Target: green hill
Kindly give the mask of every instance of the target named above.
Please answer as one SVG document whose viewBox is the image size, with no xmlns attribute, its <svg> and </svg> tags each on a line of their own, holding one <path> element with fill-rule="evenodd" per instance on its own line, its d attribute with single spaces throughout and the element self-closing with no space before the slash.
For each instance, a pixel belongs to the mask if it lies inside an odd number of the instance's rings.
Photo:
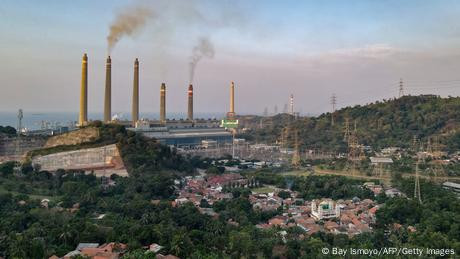
<svg viewBox="0 0 460 259">
<path fill-rule="evenodd" d="M 369 145 L 375 148 L 381 148 L 390 146 L 409 147 L 414 135 L 425 141 L 431 137 L 438 137 L 442 148 L 451 152 L 460 149 L 460 97 L 443 98 L 432 95 L 422 95 L 418 96 L 406 96 L 396 99 L 378 101 L 367 105 L 342 108 L 334 113 L 335 124 L 331 126 L 331 113 L 326 113 L 316 117 L 303 117 L 295 119 L 291 116 L 286 114 L 280 114 L 269 118 L 255 117 L 251 120 L 264 121 L 265 127 L 252 127 L 240 136 L 260 142 L 272 143 L 281 139 L 282 131 L 287 125 L 291 125 L 290 130 L 291 134 L 287 141 L 292 147 L 294 131 L 298 131 L 300 144 L 304 148 L 314 148 L 331 151 L 346 151 L 347 144 L 344 140 L 345 118 L 349 118 L 350 130 L 353 130 L 356 121 L 356 130 L 360 144 Z"/>
</svg>

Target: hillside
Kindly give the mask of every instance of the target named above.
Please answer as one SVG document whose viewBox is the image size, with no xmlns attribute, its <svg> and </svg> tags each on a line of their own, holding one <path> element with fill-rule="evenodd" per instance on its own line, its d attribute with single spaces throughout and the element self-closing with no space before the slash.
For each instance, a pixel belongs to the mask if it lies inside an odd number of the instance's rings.
<svg viewBox="0 0 460 259">
<path fill-rule="evenodd" d="M 290 115 L 280 114 L 270 118 L 252 117 L 253 122 L 263 120 L 265 127 L 252 127 L 240 136 L 260 142 L 272 143 L 277 140 L 281 140 L 282 129 L 291 124 L 291 132 L 299 131 L 299 142 L 303 148 L 314 148 L 333 151 L 346 151 L 346 142 L 343 141 L 345 124 L 345 118 L 349 117 L 350 125 L 350 130 L 353 130 L 355 121 L 358 138 L 361 144 L 368 145 L 378 148 L 392 146 L 409 147 L 414 135 L 425 141 L 431 137 L 438 137 L 442 147 L 446 150 L 453 151 L 460 149 L 460 97 L 443 98 L 432 95 L 423 95 L 419 96 L 406 96 L 396 99 L 379 101 L 369 104 L 343 108 L 335 112 L 335 124 L 331 126 L 331 113 L 326 113 L 316 117 L 304 117 L 294 120 Z M 292 145 L 293 139 L 292 134 L 288 141 Z M 251 124 L 250 121 L 246 121 L 247 125 L 256 125 L 255 123 Z"/>
<path fill-rule="evenodd" d="M 29 159 L 39 156 L 64 153 L 71 151 L 87 151 L 103 147 L 108 147 L 113 144 L 115 144 L 120 153 L 123 163 L 130 175 L 134 175 L 145 174 L 167 170 L 185 172 L 192 172 L 193 168 L 189 160 L 173 151 L 168 147 L 159 143 L 154 139 L 144 137 L 131 131 L 127 131 L 124 126 L 113 124 L 103 124 L 97 120 L 87 127 L 60 137 L 57 139 L 48 142 L 49 146 L 41 149 L 34 150 L 28 153 Z M 75 140 L 77 135 L 79 140 Z"/>
</svg>

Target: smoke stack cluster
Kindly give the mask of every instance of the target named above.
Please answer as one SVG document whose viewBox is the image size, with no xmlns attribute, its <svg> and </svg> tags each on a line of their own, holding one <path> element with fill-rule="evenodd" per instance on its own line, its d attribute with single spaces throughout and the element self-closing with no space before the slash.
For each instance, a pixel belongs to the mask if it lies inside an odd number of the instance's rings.
<svg viewBox="0 0 460 259">
<path fill-rule="evenodd" d="M 106 123 L 111 121 L 111 58 L 109 55 L 106 61 L 106 72 L 105 89 L 104 108 L 104 122 Z"/>
<path fill-rule="evenodd" d="M 82 61 L 82 74 L 81 79 L 80 100 L 80 106 L 79 121 L 79 125 L 82 126 L 86 125 L 88 120 L 87 98 L 88 86 L 88 58 L 86 52 L 83 56 Z"/>
<path fill-rule="evenodd" d="M 165 123 L 166 121 L 166 87 L 165 83 L 163 83 L 161 84 L 160 95 L 160 119 L 161 123 Z"/>
<path fill-rule="evenodd" d="M 188 90 L 188 114 L 187 118 L 188 120 L 193 121 L 193 88 L 192 84 L 190 84 Z"/>
<path fill-rule="evenodd" d="M 139 63 L 138 58 L 136 58 L 134 64 L 134 72 L 133 87 L 132 106 L 132 123 L 134 127 L 139 119 Z"/>
<path fill-rule="evenodd" d="M 88 119 L 88 58 L 86 52 L 82 59 L 82 69 L 80 95 L 80 108 L 78 124 L 79 126 L 83 126 L 87 125 Z M 132 103 L 132 124 L 134 127 L 139 120 L 139 61 L 137 57 L 134 62 L 133 88 Z M 105 84 L 104 107 L 104 123 L 111 122 L 111 58 L 109 55 L 106 61 L 106 77 Z M 164 124 L 166 123 L 166 84 L 162 82 L 160 90 L 160 122 Z M 194 117 L 193 104 L 193 85 L 189 84 L 187 95 L 188 103 L 187 120 L 193 121 Z M 234 101 L 234 82 L 232 82 L 230 89 L 230 110 L 227 114 L 228 118 L 235 118 Z"/>
</svg>

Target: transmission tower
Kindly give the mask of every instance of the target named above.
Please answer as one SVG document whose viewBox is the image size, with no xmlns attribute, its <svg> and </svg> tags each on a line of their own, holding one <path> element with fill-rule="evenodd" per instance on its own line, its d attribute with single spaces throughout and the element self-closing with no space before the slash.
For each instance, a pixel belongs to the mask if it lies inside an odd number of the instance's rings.
<svg viewBox="0 0 460 259">
<path fill-rule="evenodd" d="M 21 109 L 19 109 L 18 114 L 17 118 L 18 117 L 17 133 L 20 134 L 21 130 L 22 132 L 23 125 L 22 127 L 23 114 L 23 110 Z"/>
<path fill-rule="evenodd" d="M 419 146 L 417 144 L 419 143 L 415 135 L 413 139 L 413 144 L 414 150 L 416 154 L 415 173 L 414 193 L 414 199 L 416 199 L 420 202 L 418 203 L 422 203 L 421 196 L 420 184 L 419 175 L 419 164 L 421 160 L 422 156 L 422 153 Z"/>
<path fill-rule="evenodd" d="M 300 148 L 298 136 L 298 132 L 296 129 L 294 138 L 294 151 L 292 159 L 292 165 L 294 168 L 298 168 L 300 165 Z"/>
<path fill-rule="evenodd" d="M 287 114 L 288 112 L 288 105 L 289 104 L 285 103 L 283 109 L 283 113 Z"/>
<path fill-rule="evenodd" d="M 268 107 L 265 107 L 264 109 L 263 116 L 266 117 L 268 116 Z"/>
<path fill-rule="evenodd" d="M 430 155 L 432 159 L 431 163 L 430 170 L 433 174 L 434 178 L 434 181 L 441 180 L 442 180 L 445 175 L 445 172 L 443 167 L 441 157 L 442 159 L 442 154 L 440 146 L 438 137 L 437 136 L 435 136 L 432 142 L 429 138 L 428 140 L 427 149 L 428 155 Z"/>
<path fill-rule="evenodd" d="M 357 164 L 360 159 L 361 148 L 360 147 L 358 141 L 357 133 L 356 120 L 354 124 L 354 128 L 353 133 L 348 136 L 348 156 L 349 164 L 348 169 L 351 170 L 351 174 L 353 175 L 356 173 L 357 165 Z"/>
<path fill-rule="evenodd" d="M 18 118 L 17 133 L 15 144 L 16 144 L 15 150 L 16 156 L 16 158 L 20 160 L 21 158 L 21 147 L 20 143 L 21 139 L 21 134 L 23 127 L 22 123 L 23 117 L 23 110 L 19 108 L 17 118 Z M 15 170 L 19 171 L 19 168 L 15 168 Z"/>
<path fill-rule="evenodd" d="M 405 96 L 404 95 L 403 81 L 402 78 L 400 78 L 399 87 L 399 97 Z"/>
<path fill-rule="evenodd" d="M 348 141 L 349 138 L 351 134 L 350 129 L 349 118 L 347 117 L 345 117 L 344 133 L 344 139 L 342 140 L 347 141 Z"/>
<path fill-rule="evenodd" d="M 334 123 L 334 115 L 336 108 L 337 98 L 335 94 L 334 93 L 331 97 L 331 101 L 330 101 L 332 106 L 331 119 L 331 124 L 333 127 Z"/>
<path fill-rule="evenodd" d="M 293 115 L 294 115 L 294 97 L 292 93 L 290 96 L 290 114 Z"/>
</svg>

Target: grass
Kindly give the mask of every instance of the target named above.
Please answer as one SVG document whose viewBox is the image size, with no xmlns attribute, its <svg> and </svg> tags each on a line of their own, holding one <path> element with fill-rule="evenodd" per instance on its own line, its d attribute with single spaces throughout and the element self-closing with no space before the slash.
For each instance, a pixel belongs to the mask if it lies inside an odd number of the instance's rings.
<svg viewBox="0 0 460 259">
<path fill-rule="evenodd" d="M 252 189 L 253 192 L 258 193 L 265 193 L 274 192 L 274 189 L 271 187 L 258 187 L 260 188 L 256 188 Z"/>
</svg>

